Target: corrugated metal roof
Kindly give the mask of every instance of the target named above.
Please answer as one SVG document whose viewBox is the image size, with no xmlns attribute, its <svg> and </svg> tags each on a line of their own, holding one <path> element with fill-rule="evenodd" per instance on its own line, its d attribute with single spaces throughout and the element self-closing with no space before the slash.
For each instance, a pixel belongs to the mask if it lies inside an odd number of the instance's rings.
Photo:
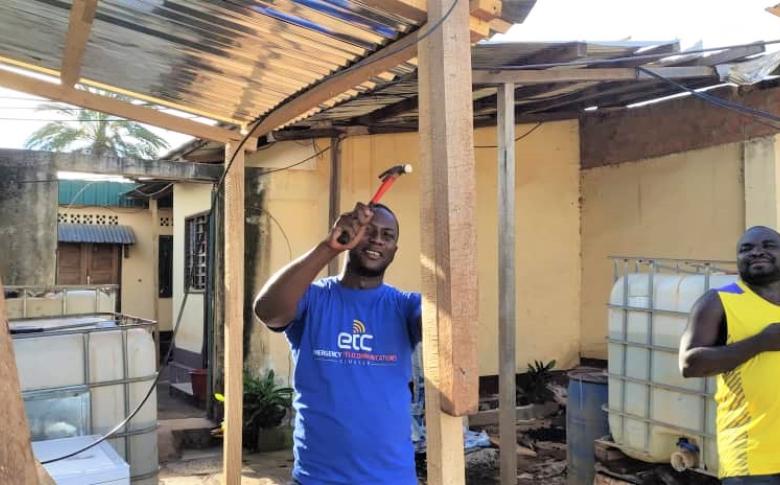
<svg viewBox="0 0 780 485">
<path fill-rule="evenodd" d="M 103 225 L 81 224 L 70 224 L 58 223 L 58 242 L 81 243 L 114 244 L 135 244 L 135 236 L 131 227 L 122 225 Z"/>
<path fill-rule="evenodd" d="M 680 53 L 677 41 L 626 42 L 553 42 L 483 43 L 472 46 L 472 64 L 475 69 L 498 70 L 505 66 L 576 62 L 575 69 L 588 69 L 591 62 L 596 67 L 613 67 L 714 66 L 726 58 L 728 63 L 738 62 L 763 51 L 761 44 L 746 48 L 724 49 L 718 52 L 694 54 Z M 680 90 L 657 80 L 564 82 L 527 85 L 518 85 L 515 94 L 518 114 L 540 115 L 547 114 L 578 116 L 585 107 L 596 106 L 604 108 L 622 107 L 635 103 L 660 98 Z M 417 113 L 416 98 L 419 90 L 416 72 L 366 94 L 336 105 L 289 127 L 305 136 L 305 132 L 323 124 L 336 127 L 363 126 L 382 132 L 416 129 Z M 490 122 L 495 119 L 496 111 L 495 87 L 475 86 L 473 93 L 475 122 Z M 677 80 L 681 83 L 693 88 L 715 85 L 721 82 L 713 69 L 713 76 Z M 657 53 L 669 55 L 667 60 L 655 60 L 638 57 L 635 61 L 631 57 Z M 598 62 L 614 58 L 626 59 L 609 65 L 597 65 Z"/>
<path fill-rule="evenodd" d="M 146 201 L 128 198 L 124 194 L 135 189 L 139 184 L 130 183 L 103 181 L 58 180 L 58 201 L 61 206 L 101 206 L 130 207 L 145 206 Z"/>
<path fill-rule="evenodd" d="M 81 73 L 82 78 L 185 106 L 196 112 L 213 114 L 215 119 L 245 123 L 269 111 L 294 94 L 417 28 L 417 22 L 384 11 L 357 0 L 255 0 L 100 0 L 83 59 Z M 60 70 L 72 2 L 59 0 L 6 0 L 0 3 L 0 55 L 39 67 Z M 367 91 L 415 68 L 405 63 L 364 83 L 354 90 L 355 94 Z"/>
</svg>

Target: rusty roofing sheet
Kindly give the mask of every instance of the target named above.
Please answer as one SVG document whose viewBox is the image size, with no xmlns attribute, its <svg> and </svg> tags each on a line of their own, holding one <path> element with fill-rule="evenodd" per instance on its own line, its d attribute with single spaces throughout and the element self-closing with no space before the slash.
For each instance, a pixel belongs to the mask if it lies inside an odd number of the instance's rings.
<svg viewBox="0 0 780 485">
<path fill-rule="evenodd" d="M 295 93 L 418 27 L 415 22 L 369 7 L 357 0 L 100 0 L 83 60 L 81 74 L 83 78 L 213 114 L 219 119 L 247 122 L 268 111 Z M 0 56 L 50 69 L 60 70 L 71 2 L 62 0 L 4 0 L 0 5 Z M 352 95 L 367 91 L 414 70 L 414 64 L 405 64 L 356 88 Z"/>
</svg>

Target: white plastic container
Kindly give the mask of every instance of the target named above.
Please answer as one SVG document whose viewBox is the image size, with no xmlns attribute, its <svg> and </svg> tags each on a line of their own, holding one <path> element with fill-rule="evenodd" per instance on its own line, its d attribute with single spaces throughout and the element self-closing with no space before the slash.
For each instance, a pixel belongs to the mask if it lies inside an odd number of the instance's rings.
<svg viewBox="0 0 780 485">
<path fill-rule="evenodd" d="M 688 316 L 695 302 L 707 289 L 725 286 L 737 280 L 736 275 L 718 274 L 707 269 L 707 274 L 661 273 L 651 265 L 650 271 L 624 275 L 617 280 L 611 292 L 609 315 L 609 424 L 614 443 L 629 456 L 648 462 L 669 463 L 673 455 L 681 450 L 678 444 L 682 438 L 700 449 L 694 469 L 710 474 L 717 474 L 718 463 L 715 433 L 716 406 L 713 398 L 716 385 L 714 379 L 686 379 L 681 376 L 678 364 L 678 354 L 680 339 L 687 325 Z"/>
<path fill-rule="evenodd" d="M 114 312 L 116 308 L 117 285 L 100 286 L 84 287 L 58 286 L 49 288 L 26 286 L 11 286 L 6 288 L 9 295 L 6 300 L 6 310 L 9 319 L 57 316 L 109 312 Z"/>
<path fill-rule="evenodd" d="M 17 320 L 11 322 L 11 329 L 45 329 L 39 333 L 13 334 L 14 350 L 23 394 L 27 400 L 44 392 L 48 395 L 57 391 L 88 390 L 90 406 L 88 427 L 90 434 L 103 434 L 120 422 L 137 406 L 151 385 L 156 369 L 152 322 L 120 317 L 118 321 L 111 315 L 88 316 Z M 156 475 L 158 470 L 156 392 L 154 390 L 148 401 L 124 431 L 108 441 L 130 465 L 134 483 L 157 483 Z"/>
<path fill-rule="evenodd" d="M 43 465 L 57 485 L 130 485 L 129 467 L 108 443 L 104 442 L 71 458 Z M 96 441 L 101 436 L 80 436 L 80 437 L 34 442 L 32 445 L 34 454 L 39 461 L 44 461 L 66 455 L 73 450 L 82 448 Z"/>
</svg>

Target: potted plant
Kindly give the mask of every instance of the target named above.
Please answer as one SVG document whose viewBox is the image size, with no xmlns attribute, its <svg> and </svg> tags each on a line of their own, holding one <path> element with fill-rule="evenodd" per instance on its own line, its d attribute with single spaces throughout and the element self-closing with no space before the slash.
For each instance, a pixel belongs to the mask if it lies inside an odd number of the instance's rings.
<svg viewBox="0 0 780 485">
<path fill-rule="evenodd" d="M 525 408 L 522 419 L 539 419 L 554 412 L 558 409 L 558 405 L 554 401 L 554 394 L 548 385 L 552 382 L 553 376 L 552 372 L 557 362 L 554 360 L 547 363 L 536 361 L 532 364 L 528 364 L 528 371 L 519 381 L 517 401 L 520 406 Z"/>
<path fill-rule="evenodd" d="M 243 395 L 243 428 L 242 433 L 244 447 L 251 451 L 270 451 L 282 449 L 291 446 L 291 432 L 288 426 L 280 426 L 291 408 L 293 392 L 292 388 L 276 385 L 274 370 L 268 370 L 264 376 L 258 378 L 245 368 L 244 372 Z M 224 402 L 225 398 L 220 394 L 214 395 L 218 401 Z"/>
</svg>

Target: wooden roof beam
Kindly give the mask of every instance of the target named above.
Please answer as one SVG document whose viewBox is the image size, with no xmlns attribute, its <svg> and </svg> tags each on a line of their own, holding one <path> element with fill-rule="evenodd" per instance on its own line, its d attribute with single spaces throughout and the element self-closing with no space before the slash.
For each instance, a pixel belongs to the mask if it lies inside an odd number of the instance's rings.
<svg viewBox="0 0 780 485">
<path fill-rule="evenodd" d="M 62 65 L 60 77 L 61 81 L 64 86 L 73 87 L 78 81 L 80 77 L 82 59 L 91 30 L 97 7 L 97 0 L 74 0 L 71 8 L 69 20 L 69 25 L 62 57 Z"/>
<path fill-rule="evenodd" d="M 426 0 L 364 0 L 363 2 L 367 7 L 380 9 L 383 11 L 420 23 L 424 23 L 427 18 L 427 13 Z"/>
<path fill-rule="evenodd" d="M 654 79 L 649 74 L 642 72 L 635 68 L 594 68 L 590 69 L 558 69 L 536 70 L 498 70 L 490 71 L 482 70 L 473 72 L 473 84 L 500 84 L 509 82 L 524 85 L 546 83 L 576 82 L 631 81 L 644 81 Z M 718 77 L 713 67 L 705 66 L 691 66 L 689 67 L 671 67 L 647 68 L 662 76 L 672 79 Z"/>
<path fill-rule="evenodd" d="M 242 139 L 239 132 L 215 126 L 208 125 L 127 102 L 54 83 L 18 73 L 0 69 L 0 86 L 29 94 L 67 103 L 88 109 L 114 115 L 200 138 L 225 143 L 231 140 Z"/>
</svg>

